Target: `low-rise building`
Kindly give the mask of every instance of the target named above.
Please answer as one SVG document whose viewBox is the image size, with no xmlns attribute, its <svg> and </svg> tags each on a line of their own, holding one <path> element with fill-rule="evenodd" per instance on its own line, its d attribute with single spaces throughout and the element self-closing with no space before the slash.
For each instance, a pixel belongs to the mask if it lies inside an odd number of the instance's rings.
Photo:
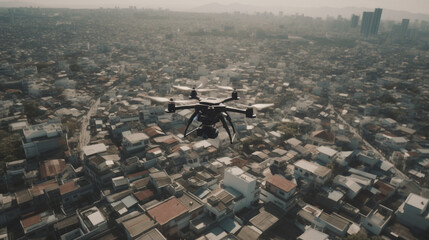
<svg viewBox="0 0 429 240">
<path fill-rule="evenodd" d="M 261 186 L 260 199 L 266 203 L 270 202 L 274 204 L 278 207 L 286 212 L 295 206 L 296 202 L 296 189 L 297 185 L 294 183 L 286 179 L 279 175 L 274 175 L 270 177 L 264 182 L 263 182 Z"/>
<path fill-rule="evenodd" d="M 398 221 L 404 225 L 417 230 L 424 231 L 429 230 L 429 209 L 428 207 L 429 203 L 429 199 L 423 197 L 415 194 L 411 192 L 403 204 L 397 209 L 396 213 L 396 217 L 397 221 Z"/>
<path fill-rule="evenodd" d="M 57 220 L 56 215 L 51 212 L 47 211 L 22 219 L 20 222 L 21 226 L 26 237 L 45 236 L 46 236 L 50 229 Z"/>
<path fill-rule="evenodd" d="M 243 171 L 243 170 L 237 167 L 231 167 L 225 169 L 223 182 L 224 188 L 228 191 L 229 188 L 234 189 L 231 191 L 236 191 L 242 195 L 242 197 L 236 196 L 240 198 L 236 200 L 236 205 L 233 211 L 237 212 L 241 210 L 246 207 L 250 207 L 253 204 L 258 201 L 260 189 L 259 188 L 259 184 L 257 184 L 257 179 L 252 175 Z"/>
<path fill-rule="evenodd" d="M 77 214 L 80 224 L 80 229 L 81 227 L 83 234 L 84 232 L 85 239 L 88 239 L 95 235 L 104 231 L 108 229 L 107 219 L 105 215 L 98 208 L 94 206 L 87 209 L 77 210 Z"/>
<path fill-rule="evenodd" d="M 27 127 L 23 129 L 23 136 L 22 142 L 25 154 L 27 159 L 30 158 L 39 156 L 44 153 L 54 150 L 67 147 L 67 134 L 63 130 L 61 124 L 53 123 L 42 123 L 44 124 L 32 125 Z"/>
<path fill-rule="evenodd" d="M 295 178 L 299 179 L 303 179 L 310 182 L 318 184 L 325 184 L 331 176 L 332 172 L 329 168 L 322 166 L 316 163 L 301 159 L 301 160 L 298 161 L 294 163 L 294 174 Z"/>
<path fill-rule="evenodd" d="M 131 134 L 125 135 L 123 138 L 122 145 L 125 152 L 129 154 L 143 150 L 149 143 L 149 136 L 148 136 L 144 133 L 133 133 Z"/>
</svg>

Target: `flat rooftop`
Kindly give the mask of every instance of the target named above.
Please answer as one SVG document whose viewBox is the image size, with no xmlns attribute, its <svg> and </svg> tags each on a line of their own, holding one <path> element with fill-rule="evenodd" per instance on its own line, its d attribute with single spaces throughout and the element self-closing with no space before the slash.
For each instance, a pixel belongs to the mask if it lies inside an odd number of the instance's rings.
<svg viewBox="0 0 429 240">
<path fill-rule="evenodd" d="M 188 212 L 188 208 L 183 205 L 177 198 L 173 197 L 162 203 L 152 208 L 151 208 L 147 211 L 149 215 L 162 225 L 166 224 L 167 223 L 171 220 Z"/>
</svg>

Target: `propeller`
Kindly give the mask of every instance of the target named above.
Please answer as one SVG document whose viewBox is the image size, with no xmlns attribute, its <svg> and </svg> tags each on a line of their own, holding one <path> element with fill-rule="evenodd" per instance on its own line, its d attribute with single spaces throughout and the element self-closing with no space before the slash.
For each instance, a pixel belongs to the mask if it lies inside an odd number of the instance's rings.
<svg viewBox="0 0 429 240">
<path fill-rule="evenodd" d="M 169 98 L 153 96 L 145 96 L 145 98 L 147 98 L 156 102 L 161 103 L 166 103 L 172 101 L 176 102 L 174 103 L 185 104 L 194 103 L 197 101 L 193 100 L 173 100 L 173 98 Z"/>
<path fill-rule="evenodd" d="M 215 89 L 204 89 L 198 88 L 202 86 L 202 84 L 200 84 L 197 88 L 193 88 L 185 86 L 175 85 L 173 85 L 174 88 L 184 91 L 188 91 L 197 90 L 199 92 L 208 92 L 217 90 Z"/>
<path fill-rule="evenodd" d="M 229 86 L 223 86 L 217 85 L 216 87 L 223 90 L 231 91 L 244 92 L 248 91 L 248 89 L 246 88 L 240 89 L 236 89 Z"/>
<path fill-rule="evenodd" d="M 274 104 L 272 103 L 263 103 L 261 104 L 257 104 L 249 105 L 239 104 L 240 106 L 245 107 L 251 107 L 257 109 L 255 110 L 260 110 L 274 106 Z"/>
</svg>

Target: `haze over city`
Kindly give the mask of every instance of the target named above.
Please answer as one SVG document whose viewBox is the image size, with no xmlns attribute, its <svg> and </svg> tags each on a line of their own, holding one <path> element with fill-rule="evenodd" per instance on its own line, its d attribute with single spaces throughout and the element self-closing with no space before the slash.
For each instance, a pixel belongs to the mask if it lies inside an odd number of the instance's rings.
<svg viewBox="0 0 429 240">
<path fill-rule="evenodd" d="M 19 1 L 0 1 L 0 240 L 60 239 L 159 240 L 193 239 L 202 240 L 264 240 L 273 239 L 296 240 L 427 240 L 429 233 L 429 3 L 425 1 L 339 1 L 221 0 L 149 1 L 77 0 L 73 1 L 23 0 Z"/>
<path fill-rule="evenodd" d="M 352 0 L 301 0 L 297 1 L 293 0 L 267 0 L 262 2 L 258 0 L 183 0 L 179 1 L 167 0 L 160 0 L 156 1 L 146 0 L 125 0 L 121 1 L 115 0 L 82 0 L 68 1 L 46 0 L 23 0 L 19 1 L 1 0 L 0 2 L 20 2 L 38 4 L 47 7 L 62 7 L 85 8 L 112 7 L 116 6 L 123 7 L 133 6 L 142 7 L 151 7 L 155 8 L 159 7 L 168 8 L 172 10 L 190 10 L 199 7 L 203 5 L 217 3 L 225 5 L 247 5 L 254 6 L 263 10 L 274 7 L 281 8 L 319 8 L 323 7 L 336 8 L 366 8 L 368 9 L 380 7 L 387 9 L 412 12 L 417 13 L 429 14 L 429 1 L 423 0 L 410 0 L 406 1 L 400 0 L 362 0 L 358 1 Z"/>
</svg>

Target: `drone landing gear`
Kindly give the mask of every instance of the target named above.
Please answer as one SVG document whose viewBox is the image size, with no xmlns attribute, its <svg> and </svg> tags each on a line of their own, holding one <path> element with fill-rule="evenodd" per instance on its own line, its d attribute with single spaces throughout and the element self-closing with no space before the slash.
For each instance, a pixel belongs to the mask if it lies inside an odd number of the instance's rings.
<svg viewBox="0 0 429 240">
<path fill-rule="evenodd" d="M 185 137 L 195 132 L 197 133 L 197 136 L 204 137 L 202 138 L 207 139 L 209 138 L 214 139 L 218 137 L 219 131 L 214 126 L 202 125 L 197 128 L 194 129 L 188 133 L 185 134 Z"/>
</svg>

